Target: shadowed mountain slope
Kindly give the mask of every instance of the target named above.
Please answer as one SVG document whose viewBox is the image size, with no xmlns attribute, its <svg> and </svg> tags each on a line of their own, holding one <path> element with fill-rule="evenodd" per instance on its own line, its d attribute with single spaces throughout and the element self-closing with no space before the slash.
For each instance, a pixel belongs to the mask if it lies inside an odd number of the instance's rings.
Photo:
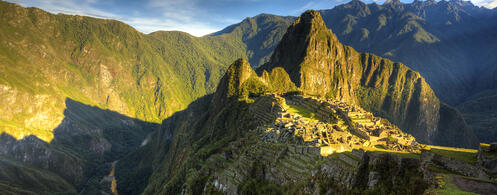
<svg viewBox="0 0 497 195">
<path fill-rule="evenodd" d="M 110 182 L 102 184 L 102 178 L 111 172 L 111 163 L 140 147 L 148 134 L 158 128 L 158 124 L 145 122 L 127 117 L 113 111 L 104 110 L 69 99 L 65 103 L 64 118 L 62 122 L 54 131 L 54 137 L 50 144 L 33 135 L 27 136 L 20 140 L 5 133 L 0 135 L 0 165 L 0 185 L 7 185 L 12 187 L 6 189 L 0 187 L 10 193 L 14 193 L 18 190 L 44 194 L 63 193 L 75 194 L 79 192 L 89 194 L 101 193 L 99 191 L 110 192 Z"/>
</svg>

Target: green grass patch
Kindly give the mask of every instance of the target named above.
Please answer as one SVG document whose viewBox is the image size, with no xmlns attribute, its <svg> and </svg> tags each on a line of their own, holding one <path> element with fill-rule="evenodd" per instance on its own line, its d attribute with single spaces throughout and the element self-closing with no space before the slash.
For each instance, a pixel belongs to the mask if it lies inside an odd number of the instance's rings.
<svg viewBox="0 0 497 195">
<path fill-rule="evenodd" d="M 465 162 L 472 164 L 476 164 L 477 160 L 476 156 L 477 150 L 472 149 L 458 148 L 447 147 L 437 146 L 428 146 L 428 149 L 434 153 L 443 156 L 448 157 Z"/>
<path fill-rule="evenodd" d="M 288 111 L 291 113 L 299 115 L 304 118 L 311 121 L 322 120 L 322 119 L 315 114 L 315 113 L 310 110 L 298 105 L 288 105 L 289 107 Z"/>
<path fill-rule="evenodd" d="M 384 147 L 380 145 L 377 145 L 373 147 L 364 148 L 365 150 L 370 151 L 384 153 L 388 153 L 393 154 L 399 156 L 403 158 L 407 158 L 420 159 L 420 154 L 416 153 L 403 152 L 390 150 L 386 149 L 384 149 Z"/>
</svg>

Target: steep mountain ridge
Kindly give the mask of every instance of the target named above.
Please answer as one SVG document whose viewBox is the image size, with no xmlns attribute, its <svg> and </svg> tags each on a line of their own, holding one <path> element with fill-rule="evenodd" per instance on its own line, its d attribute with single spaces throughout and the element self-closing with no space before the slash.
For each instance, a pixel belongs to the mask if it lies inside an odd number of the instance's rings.
<svg viewBox="0 0 497 195">
<path fill-rule="evenodd" d="M 0 91 L 0 158 L 3 165 L 0 176 L 0 188 L 8 184 L 9 189 L 2 189 L 2 193 L 13 193 L 17 192 L 50 194 L 59 193 L 90 193 L 111 192 L 101 181 L 103 176 L 109 174 L 112 163 L 141 145 L 148 133 L 156 129 L 158 123 L 175 112 L 185 108 L 191 101 L 213 91 L 228 64 L 235 59 L 246 54 L 243 43 L 225 36 L 197 38 L 182 32 L 158 32 L 148 35 L 142 34 L 126 24 L 116 21 L 60 14 L 54 15 L 36 8 L 24 8 L 14 4 L 0 1 Z M 40 180 L 37 185 L 25 186 L 34 180 Z M 19 171 L 19 178 L 14 171 Z M 59 181 L 58 185 L 50 182 Z"/>
<path fill-rule="evenodd" d="M 215 36 L 195 37 L 183 32 L 156 32 L 146 35 L 119 21 L 60 14 L 54 15 L 36 8 L 24 8 L 14 4 L 0 1 L 0 24 L 4 26 L 0 30 L 0 105 L 1 161 L 3 165 L 0 176 L 0 189 L 9 184 L 9 189 L 2 189 L 2 193 L 24 192 L 57 193 L 85 193 L 110 192 L 106 182 L 101 182 L 102 177 L 110 172 L 111 164 L 139 146 L 150 131 L 154 130 L 156 124 L 146 122 L 158 122 L 175 112 L 184 109 L 191 101 L 214 91 L 228 64 L 236 59 L 248 55 L 247 44 L 243 42 L 240 28 L 233 32 Z M 257 28 L 246 37 L 259 40 L 261 36 L 278 36 L 280 26 L 273 29 L 272 24 L 267 26 L 268 30 L 262 32 Z M 31 180 L 13 175 L 14 171 L 39 181 L 38 185 L 25 187 Z M 104 109 L 108 111 L 112 110 L 125 115 L 102 113 Z M 275 44 L 263 38 L 266 46 Z"/>
<path fill-rule="evenodd" d="M 345 4 L 341 5 L 329 10 L 322 10 L 321 12 L 326 23 L 337 35 L 344 44 L 349 45 L 362 52 L 369 52 L 401 62 L 423 75 L 434 89 L 437 95 L 444 101 L 455 106 L 477 90 L 473 86 L 479 76 L 483 72 L 481 68 L 490 63 L 495 64 L 494 60 L 488 58 L 486 54 L 492 43 L 486 40 L 495 39 L 495 26 L 491 21 L 495 20 L 492 10 L 475 6 L 468 1 L 415 1 L 411 3 L 392 2 L 379 5 L 374 3 L 368 4 L 355 0 Z"/>
<path fill-rule="evenodd" d="M 436 135 L 440 128 L 440 110 L 440 102 L 431 89 L 419 73 L 413 71 L 402 64 L 393 62 L 371 54 L 357 52 L 351 47 L 342 45 L 337 38 L 325 25 L 318 12 L 305 12 L 296 22 L 290 26 L 282 40 L 275 50 L 271 60 L 257 71 L 262 75 L 269 73 L 262 73 L 280 67 L 284 69 L 298 89 L 307 94 L 317 95 L 341 100 L 352 104 L 356 104 L 368 110 L 387 118 L 407 132 L 413 134 L 421 143 L 433 143 L 437 136 L 447 136 L 445 135 Z M 436 144 L 456 146 L 475 147 L 477 142 L 471 130 L 463 123 L 459 129 L 467 136 L 468 140 L 452 137 L 446 140 L 454 139 L 454 142 L 441 142 Z M 279 88 L 279 86 L 272 85 L 273 90 L 288 92 L 289 88 Z M 464 120 L 459 116 L 452 119 L 458 121 Z M 458 112 L 452 108 L 448 108 L 453 112 Z"/>
</svg>

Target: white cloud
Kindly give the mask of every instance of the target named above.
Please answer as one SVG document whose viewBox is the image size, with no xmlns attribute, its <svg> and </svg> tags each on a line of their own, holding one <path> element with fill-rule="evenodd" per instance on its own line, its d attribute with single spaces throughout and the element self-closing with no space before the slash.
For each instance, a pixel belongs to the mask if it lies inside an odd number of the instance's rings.
<svg viewBox="0 0 497 195">
<path fill-rule="evenodd" d="M 214 28 L 210 26 L 199 22 L 183 23 L 170 19 L 145 18 L 130 18 L 132 19 L 122 21 L 133 26 L 142 32 L 147 33 L 153 32 L 159 30 L 174 30 L 186 32 L 192 35 L 197 36 L 202 36 L 220 30 L 219 28 Z"/>
<path fill-rule="evenodd" d="M 159 10 L 162 14 L 162 19 L 154 24 L 141 24 L 137 23 L 136 27 L 146 32 L 154 31 L 158 26 L 160 30 L 177 30 L 187 32 L 195 36 L 201 36 L 212 33 L 222 29 L 214 27 L 210 24 L 206 22 L 202 22 L 206 16 L 212 15 L 212 13 L 208 13 L 203 9 L 198 6 L 200 0 L 149 0 L 147 4 L 146 3 L 147 8 L 152 9 Z"/>
<path fill-rule="evenodd" d="M 324 9 L 329 9 L 334 5 L 337 3 L 340 3 L 347 0 L 314 0 L 308 2 L 300 8 L 295 10 L 293 10 L 291 14 L 295 15 L 299 15 L 303 13 L 305 11 L 311 9 L 315 9 L 319 10 Z M 345 1 L 344 3 L 346 3 Z"/>
<path fill-rule="evenodd" d="M 93 0 L 80 1 L 74 0 L 46 0 L 40 1 L 18 0 L 8 0 L 11 2 L 17 3 L 21 5 L 26 7 L 31 6 L 37 7 L 49 12 L 54 13 L 63 13 L 67 14 L 88 16 L 102 18 L 115 19 L 119 18 L 117 15 L 94 8 L 90 5 L 96 2 Z"/>
<path fill-rule="evenodd" d="M 145 6 L 149 9 L 158 9 L 159 14 L 157 16 L 147 17 L 140 16 L 140 12 L 135 11 L 128 15 L 120 15 L 105 11 L 95 8 L 94 4 L 99 2 L 95 0 L 41 0 L 37 1 L 25 0 L 8 0 L 11 2 L 17 3 L 25 7 L 32 6 L 37 7 L 55 14 L 60 13 L 95 17 L 109 19 L 114 19 L 122 21 L 134 27 L 139 31 L 144 33 L 148 33 L 160 30 L 175 30 L 187 32 L 195 36 L 202 36 L 220 30 L 220 28 L 213 27 L 210 23 L 201 22 L 196 18 L 201 18 L 201 9 L 197 8 L 195 0 L 176 0 L 172 1 L 168 0 L 163 1 L 159 0 L 150 0 Z"/>
<path fill-rule="evenodd" d="M 472 0 L 472 2 L 476 5 L 486 7 L 492 9 L 496 7 L 497 7 L 497 0 Z"/>
</svg>

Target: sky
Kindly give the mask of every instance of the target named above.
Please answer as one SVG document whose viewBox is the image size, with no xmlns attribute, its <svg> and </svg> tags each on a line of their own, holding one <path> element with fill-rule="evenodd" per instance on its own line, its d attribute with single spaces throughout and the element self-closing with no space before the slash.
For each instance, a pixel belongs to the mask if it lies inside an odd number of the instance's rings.
<svg viewBox="0 0 497 195">
<path fill-rule="evenodd" d="M 143 33 L 148 33 L 160 30 L 177 30 L 187 32 L 195 36 L 201 36 L 218 31 L 232 24 L 238 23 L 247 17 L 251 17 L 264 13 L 286 16 L 297 16 L 306 10 L 311 9 L 321 10 L 322 9 L 330 9 L 337 5 L 345 3 L 351 0 L 6 0 L 20 5 L 26 7 L 37 7 L 53 13 L 62 13 L 76 15 L 80 15 L 119 20 L 132 26 Z M 497 0 L 470 0 L 476 5 L 491 8 L 497 7 Z M 381 4 L 386 0 L 362 0 L 363 2 L 368 3 L 375 2 Z M 413 0 L 400 0 L 409 4 Z"/>
</svg>

